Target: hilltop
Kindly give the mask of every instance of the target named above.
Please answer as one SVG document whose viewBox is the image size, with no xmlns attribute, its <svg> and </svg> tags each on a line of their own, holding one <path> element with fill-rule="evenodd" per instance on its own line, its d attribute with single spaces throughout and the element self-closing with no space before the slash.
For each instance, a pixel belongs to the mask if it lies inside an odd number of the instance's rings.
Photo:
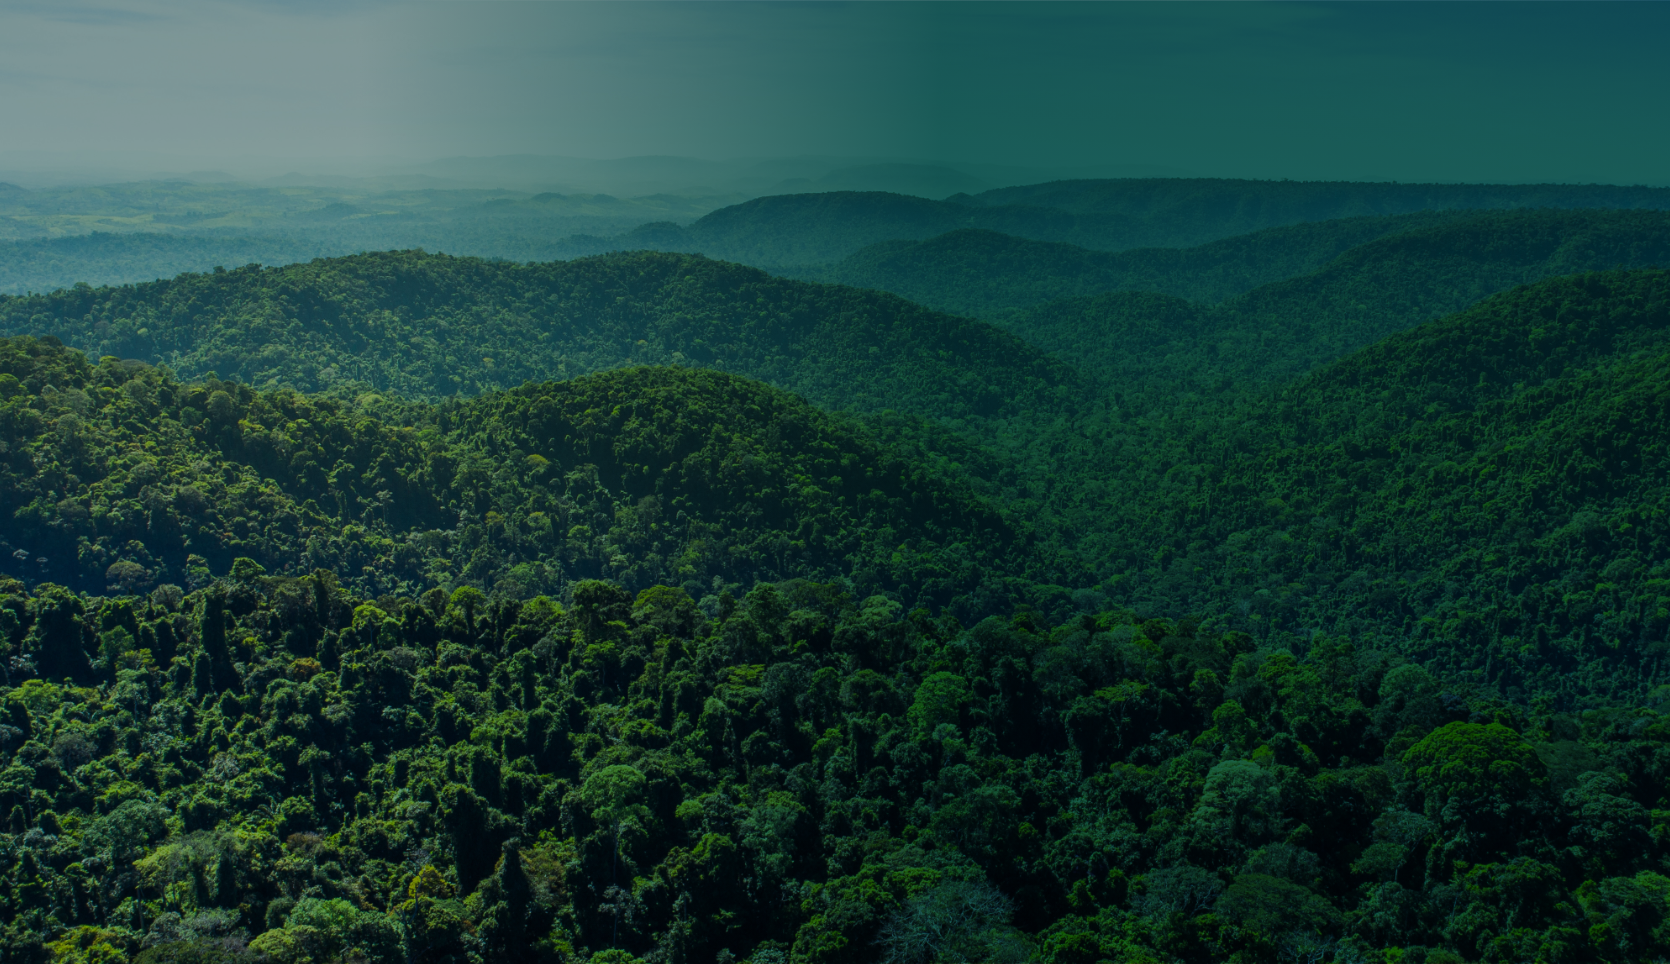
<svg viewBox="0 0 1670 964">
<path fill-rule="evenodd" d="M 1142 248 L 1116 252 L 1097 251 L 1059 242 L 1036 241 L 979 229 L 961 229 L 921 241 L 890 241 L 869 246 L 831 266 L 783 272 L 800 278 L 889 291 L 938 310 L 982 318 L 1001 318 L 1021 308 L 1116 290 L 1152 291 L 1210 304 L 1238 295 L 1264 284 L 1314 272 L 1352 248 L 1387 235 L 1479 216 L 1471 210 L 1323 221 L 1269 229 L 1190 248 Z"/>
<path fill-rule="evenodd" d="M 975 195 L 951 198 L 961 204 L 984 207 L 1048 207 L 1076 214 L 1112 214 L 1171 222 L 1177 232 L 1216 231 L 1228 236 L 1285 224 L 1366 216 L 1388 216 L 1427 210 L 1539 208 L 1585 208 L 1670 209 L 1670 188 L 1637 186 L 1546 184 L 1504 185 L 1482 184 L 1403 184 L 1392 182 L 1343 182 L 1193 178 L 1134 178 L 1059 181 L 995 189 Z"/>
<path fill-rule="evenodd" d="M 876 411 L 892 408 L 957 420 L 1008 417 L 1073 396 L 1078 375 L 997 328 L 931 311 L 887 294 L 780 279 L 751 268 L 680 254 L 637 253 L 528 265 L 407 252 L 370 254 L 267 269 L 254 266 L 121 288 L 73 289 L 42 296 L 0 299 L 0 333 L 53 335 L 85 351 L 161 363 L 188 380 L 214 373 L 263 388 L 379 390 L 429 400 L 512 388 L 526 382 L 569 377 L 631 364 L 677 364 L 717 368 L 770 382 L 830 408 Z"/>
<path fill-rule="evenodd" d="M 698 598 L 717 585 L 802 577 L 849 578 L 864 586 L 900 589 L 945 606 L 959 596 L 976 611 L 988 605 L 982 593 L 1027 592 L 1021 582 L 1074 576 L 1044 563 L 1013 523 L 939 473 L 888 448 L 859 426 L 819 411 L 792 395 L 731 374 L 682 368 L 632 368 L 432 407 L 369 395 L 348 399 L 257 391 L 228 381 L 178 382 L 166 371 L 109 357 L 96 366 L 52 341 L 21 338 L 0 343 L 5 450 L 16 455 L 0 475 L 0 512 L 13 521 L 4 537 L 4 565 L 16 575 L 87 589 L 137 590 L 156 584 L 198 585 L 244 556 L 278 574 L 328 569 L 357 591 L 373 595 L 468 583 L 522 595 L 560 590 L 577 579 L 605 576 L 628 586 L 687 585 Z"/>
<path fill-rule="evenodd" d="M 869 189 L 742 198 L 746 195 L 617 197 L 596 194 L 417 188 L 372 181 L 328 187 L 151 182 L 0 192 L 0 292 L 48 291 L 78 283 L 122 284 L 256 261 L 273 264 L 368 251 L 418 247 L 460 255 L 525 261 L 575 258 L 626 250 L 677 250 L 811 277 L 874 243 L 926 240 L 956 230 L 975 229 L 1100 251 L 1194 247 L 1226 238 L 1309 222 L 1459 210 L 1550 207 L 1660 209 L 1670 207 L 1666 189 L 1559 185 L 1411 185 L 1194 179 L 1118 179 L 1045 183 L 936 200 Z"/>
<path fill-rule="evenodd" d="M 1144 292 L 1117 292 L 1048 304 L 1002 317 L 1004 326 L 1039 347 L 1062 354 L 1134 398 L 1164 385 L 1157 399 L 1183 392 L 1216 393 L 1227 384 L 1271 385 L 1299 377 L 1316 366 L 1507 289 L 1551 277 L 1620 266 L 1637 267 L 1670 264 L 1670 214 L 1653 211 L 1538 211 L 1477 213 L 1392 234 L 1349 249 L 1315 273 L 1267 284 L 1212 306 Z"/>
<path fill-rule="evenodd" d="M 617 250 L 639 247 L 699 252 L 715 258 L 796 271 L 837 262 L 870 245 L 887 241 L 922 240 L 957 229 L 982 229 L 1037 241 L 1058 242 L 1106 252 L 1149 247 L 1183 248 L 1301 222 L 1465 209 L 1555 208 L 1670 209 L 1670 189 L 1543 185 L 1410 185 L 1181 179 L 1054 182 L 953 197 L 943 201 L 872 192 L 843 192 L 762 197 L 711 212 L 682 228 L 672 224 L 650 225 L 611 240 Z"/>
</svg>

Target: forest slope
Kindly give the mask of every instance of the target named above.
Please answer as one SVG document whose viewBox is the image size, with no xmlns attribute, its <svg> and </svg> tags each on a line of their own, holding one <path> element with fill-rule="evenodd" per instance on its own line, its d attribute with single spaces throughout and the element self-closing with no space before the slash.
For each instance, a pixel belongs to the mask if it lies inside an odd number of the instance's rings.
<svg viewBox="0 0 1670 964">
<path fill-rule="evenodd" d="M 936 313 L 890 295 L 770 277 L 758 270 L 687 255 L 640 253 L 528 265 L 389 251 L 269 269 L 250 267 L 123 288 L 73 289 L 35 297 L 0 298 L 0 334 L 50 334 L 90 352 L 167 364 L 190 380 L 214 372 L 256 386 L 318 391 L 349 384 L 423 400 L 473 394 L 637 363 L 711 366 L 767 381 L 831 408 L 902 410 L 952 420 L 994 418 L 1068 406 L 1082 396 L 1077 373 L 988 324 Z"/>
<path fill-rule="evenodd" d="M 1316 366 L 1511 287 L 1554 276 L 1608 268 L 1670 264 L 1670 214 L 1653 211 L 1536 211 L 1481 214 L 1392 235 L 1352 248 L 1316 273 L 1269 284 L 1213 307 L 1150 293 L 1119 292 L 1051 304 L 1005 317 L 1005 326 L 1040 347 L 1070 358 L 1140 405 L 1164 404 L 1179 391 L 1218 392 L 1225 383 L 1276 384 L 1302 375 Z"/>
<path fill-rule="evenodd" d="M 1179 409 L 1107 437 L 1104 474 L 1084 483 L 1082 512 L 1101 518 L 1116 599 L 1237 615 L 1243 625 L 1382 636 L 1446 671 L 1470 670 L 1507 692 L 1590 694 L 1638 692 L 1661 672 L 1670 647 L 1670 487 L 1670 271 L 1583 274 L 1516 289 L 1462 312 L 1393 336 L 1291 386 L 1223 408 Z"/>
<path fill-rule="evenodd" d="M 0 342 L 0 437 L 7 458 L 0 481 L 4 566 L 15 574 L 90 589 L 136 590 L 160 582 L 195 586 L 243 555 L 277 572 L 332 571 L 363 593 L 418 592 L 435 585 L 470 584 L 525 595 L 559 590 L 578 578 L 606 576 L 626 585 L 687 584 L 699 598 L 716 584 L 796 577 L 851 578 L 860 584 L 904 588 L 942 606 L 961 596 L 974 613 L 1031 579 L 1057 580 L 1022 532 L 989 506 L 880 444 L 862 429 L 778 390 L 730 374 L 682 368 L 632 368 L 561 383 L 543 383 L 434 408 L 367 395 L 351 400 L 252 390 L 230 382 L 179 383 L 159 368 L 108 358 L 96 366 L 55 343 L 24 338 Z"/>
<path fill-rule="evenodd" d="M 412 248 L 515 261 L 569 259 L 617 251 L 647 249 L 692 252 L 763 267 L 826 267 L 874 243 L 925 239 L 966 227 L 1108 251 L 1148 247 L 1181 248 L 1300 222 L 1471 208 L 1665 208 L 1665 189 L 1582 186 L 1344 184 L 1183 179 L 1052 182 L 943 200 L 867 191 L 773 196 L 737 203 L 730 197 L 566 195 L 497 190 L 391 190 L 367 181 L 363 189 L 148 182 L 29 191 L 0 189 L 0 294 L 55 290 L 75 283 L 124 284 L 255 261 L 272 264 L 373 250 Z"/>
<path fill-rule="evenodd" d="M 1152 291 L 1201 302 L 1217 302 L 1265 284 L 1312 273 L 1353 247 L 1390 234 L 1476 216 L 1474 211 L 1449 211 L 1316 222 L 1270 229 L 1189 248 L 1144 248 L 1115 252 L 1095 251 L 1063 243 L 1030 240 L 978 229 L 962 229 L 922 241 L 890 241 L 867 247 L 832 266 L 780 272 L 794 277 L 889 291 L 935 309 L 981 318 L 1001 317 L 1016 309 L 1115 290 Z"/>
<path fill-rule="evenodd" d="M 703 253 L 711 257 L 765 267 L 832 263 L 877 242 L 931 237 L 960 228 L 977 228 L 1048 241 L 1066 241 L 1094 248 L 1129 246 L 1130 220 L 1121 216 L 1077 215 L 1049 208 L 1003 207 L 974 209 L 954 203 L 886 193 L 840 192 L 762 197 L 715 211 L 682 228 L 672 224 L 648 224 L 609 241 L 614 249 L 649 248 Z"/>
<path fill-rule="evenodd" d="M 989 207 L 1023 206 L 1052 208 L 1076 214 L 1114 214 L 1169 224 L 1178 237 L 1196 237 L 1191 241 L 1154 241 L 1167 246 L 1185 246 L 1211 240 L 1210 231 L 1225 237 L 1285 224 L 1366 216 L 1398 215 L 1426 210 L 1540 208 L 1670 209 L 1670 188 L 1637 186 L 1545 184 L 1507 185 L 1477 184 L 1419 184 L 1190 178 L 1132 179 L 1058 181 L 1004 188 L 951 199 L 966 205 Z"/>
<path fill-rule="evenodd" d="M 684 228 L 669 224 L 649 225 L 611 240 L 617 250 L 643 247 L 704 253 L 711 257 L 767 267 L 827 265 L 880 242 L 927 239 L 955 229 L 982 229 L 1033 240 L 1068 243 L 1105 252 L 1148 247 L 1190 247 L 1225 238 L 1302 222 L 1468 208 L 1670 208 L 1670 189 L 1597 187 L 1397 185 L 1176 179 L 1061 182 L 938 201 L 885 193 L 843 192 L 762 197 L 711 212 Z"/>
</svg>

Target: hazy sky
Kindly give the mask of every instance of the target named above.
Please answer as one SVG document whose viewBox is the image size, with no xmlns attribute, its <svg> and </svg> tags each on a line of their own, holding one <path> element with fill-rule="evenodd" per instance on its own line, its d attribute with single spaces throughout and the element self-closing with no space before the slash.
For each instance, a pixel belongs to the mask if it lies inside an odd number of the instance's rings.
<svg viewBox="0 0 1670 964">
<path fill-rule="evenodd" d="M 667 154 L 715 158 L 815 154 L 957 160 L 1034 166 L 1155 165 L 1205 175 L 1519 181 L 1534 180 L 1670 183 L 1670 5 L 1655 3 L 1146 4 L 768 3 L 213 2 L 0 2 L 0 152 L 145 152 L 209 164 L 240 157 L 399 158 L 535 153 L 598 157 Z"/>
</svg>

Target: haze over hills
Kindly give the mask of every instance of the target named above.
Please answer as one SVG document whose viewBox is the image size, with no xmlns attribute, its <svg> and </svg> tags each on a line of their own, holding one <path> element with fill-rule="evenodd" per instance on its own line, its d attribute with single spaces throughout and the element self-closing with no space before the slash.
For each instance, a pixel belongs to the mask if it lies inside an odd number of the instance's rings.
<svg viewBox="0 0 1670 964">
<path fill-rule="evenodd" d="M 367 184 L 342 187 L 256 185 L 182 180 L 70 186 L 26 190 L 10 184 L 0 195 L 0 236 L 10 240 L 75 236 L 96 233 L 224 234 L 230 232 L 280 235 L 339 221 L 339 228 L 409 228 L 414 225 L 445 225 L 453 222 L 538 220 L 546 232 L 561 234 L 624 230 L 648 220 L 689 220 L 744 197 L 736 194 L 699 197 L 665 194 L 623 199 L 608 195 L 494 190 L 392 190 Z"/>
<path fill-rule="evenodd" d="M 650 220 L 690 220 L 741 196 L 698 198 L 662 195 L 623 199 L 601 195 L 566 195 L 495 190 L 390 190 L 372 185 L 277 187 L 195 182 L 143 183 L 52 188 L 0 194 L 0 292 L 48 291 L 78 283 L 123 284 L 250 263 L 283 264 L 368 250 L 417 247 L 458 250 L 524 261 L 571 257 L 592 252 L 595 243 L 564 240 L 576 236 L 614 235 Z"/>
<path fill-rule="evenodd" d="M 1670 189 L 1546 186 L 1437 186 L 1169 179 L 1058 182 L 1026 204 L 998 203 L 1025 193 L 960 195 L 947 201 L 858 190 L 884 184 L 927 192 L 982 171 L 907 164 L 833 165 L 820 161 L 806 169 L 787 162 L 763 165 L 783 190 L 842 189 L 743 200 L 768 188 L 619 197 L 570 190 L 438 189 L 355 180 L 253 186 L 224 182 L 162 182 L 15 190 L 0 200 L 0 237 L 19 242 L 0 245 L 0 292 L 44 291 L 77 283 L 128 283 L 269 257 L 278 262 L 406 247 L 520 261 L 562 259 L 632 249 L 682 250 L 808 276 L 875 243 L 924 239 L 968 227 L 1107 251 L 1156 246 L 1181 248 L 1300 221 L 1469 207 L 1666 207 Z M 185 235 L 214 241 L 163 241 L 157 238 L 100 238 L 96 244 L 39 240 L 94 232 Z M 539 161 L 511 157 L 493 161 L 511 171 Z M 790 185 L 799 170 L 822 172 Z M 649 169 L 677 160 L 648 158 Z"/>
<path fill-rule="evenodd" d="M 110 154 L 103 156 L 11 150 L 0 151 L 0 178 L 33 189 L 71 188 L 105 184 L 164 181 L 343 189 L 376 192 L 398 190 L 478 190 L 633 197 L 653 195 L 704 196 L 792 193 L 810 183 L 818 190 L 873 190 L 937 197 L 1067 177 L 1165 174 L 1165 170 L 1113 166 L 1102 169 L 1033 167 L 901 157 L 812 155 L 718 159 L 666 155 L 596 158 L 535 154 L 442 157 L 424 161 L 390 158 L 357 159 L 255 156 L 218 158 Z"/>
<path fill-rule="evenodd" d="M 1169 179 L 1065 182 L 1055 190 L 987 192 L 975 197 L 957 196 L 942 201 L 860 192 L 764 197 L 713 212 L 682 228 L 651 224 L 613 240 L 616 248 L 648 247 L 705 253 L 713 257 L 777 269 L 830 264 L 882 241 L 921 240 L 957 229 L 978 228 L 1034 240 L 1062 242 L 1107 252 L 1143 247 L 1185 247 L 1302 221 L 1466 208 L 1575 207 L 1670 208 L 1670 189 L 1543 186 L 1418 186 Z M 1001 203 L 1004 198 L 1027 199 L 1025 203 Z"/>
</svg>

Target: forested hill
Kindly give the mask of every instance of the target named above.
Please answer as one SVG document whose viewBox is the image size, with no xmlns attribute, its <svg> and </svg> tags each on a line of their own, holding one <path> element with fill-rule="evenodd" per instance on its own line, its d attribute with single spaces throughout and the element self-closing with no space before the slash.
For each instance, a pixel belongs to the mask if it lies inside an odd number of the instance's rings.
<svg viewBox="0 0 1670 964">
<path fill-rule="evenodd" d="M 1196 337 L 1157 349 L 1134 331 L 1121 348 L 1150 366 L 1098 385 L 1001 331 L 874 292 L 794 282 L 702 258 L 653 252 L 524 266 L 401 252 L 0 301 L 7 330 L 61 333 L 108 355 L 93 363 L 51 336 L 0 338 L 0 963 L 46 964 L 892 964 L 1206 964 L 1636 964 L 1670 955 L 1670 270 L 1624 269 L 1547 278 L 1429 321 L 1445 299 L 1650 245 L 1598 230 L 1582 245 L 1526 213 L 1517 232 L 1410 232 L 1359 247 L 1318 274 L 1230 301 L 1248 330 L 1210 329 L 1194 304 L 1154 292 L 1116 295 Z M 964 444 L 900 413 L 834 414 L 741 371 L 789 384 L 825 405 L 924 412 L 989 441 L 997 499 L 894 439 Z M 1328 363 L 1379 324 L 1397 331 Z"/>
<path fill-rule="evenodd" d="M 1349 250 L 1316 273 L 1266 285 L 1215 306 L 1200 305 L 1161 295 L 1121 292 L 1064 301 L 1005 316 L 1003 325 L 1039 347 L 1056 352 L 1119 386 L 1132 403 L 1149 408 L 1182 391 L 1216 392 L 1229 383 L 1276 384 L 1300 376 L 1318 365 L 1513 286 L 1559 275 L 1617 267 L 1670 264 L 1670 213 L 1642 211 L 1537 211 L 1480 214 L 1383 237 Z"/>
<path fill-rule="evenodd" d="M 252 385 L 320 391 L 350 383 L 421 400 L 467 395 L 638 363 L 698 365 L 749 375 L 800 394 L 826 407 L 871 411 L 891 408 L 952 420 L 1000 417 L 1067 406 L 1084 397 L 1074 371 L 988 324 L 936 313 L 888 294 L 773 278 L 756 269 L 678 254 L 637 253 L 527 265 L 406 252 L 361 255 L 268 269 L 253 267 L 119 288 L 77 288 L 42 296 L 0 298 L 0 334 L 50 334 L 86 351 L 167 364 L 184 379 L 213 373 Z"/>
<path fill-rule="evenodd" d="M 686 585 L 698 599 L 722 586 L 798 577 L 843 578 L 976 614 L 1045 583 L 1086 578 L 1070 564 L 1046 560 L 1017 523 L 851 424 L 780 391 L 727 373 L 681 368 L 635 368 L 430 407 L 365 395 L 353 400 L 258 392 L 231 382 L 180 383 L 163 370 L 108 357 L 96 366 L 54 342 L 24 338 L 0 341 L 0 440 L 8 459 L 0 474 L 0 513 L 10 520 L 0 540 L 0 565 L 20 578 L 43 579 L 89 590 L 136 591 L 157 584 L 199 585 L 244 556 L 278 574 L 327 569 L 361 594 L 416 593 L 437 583 L 469 583 L 517 596 L 563 591 L 576 577 L 607 577 L 627 586 Z"/>
<path fill-rule="evenodd" d="M 1268 283 L 1314 272 L 1353 247 L 1393 233 L 1479 216 L 1476 211 L 1443 211 L 1384 217 L 1351 218 L 1272 228 L 1191 248 L 1142 248 L 1116 252 L 1096 251 L 1064 243 L 1032 240 L 969 227 L 922 241 L 890 241 L 872 245 L 831 266 L 779 270 L 789 276 L 889 291 L 935 309 L 982 318 L 998 317 L 1016 309 L 1115 290 L 1153 291 L 1202 302 L 1217 302 Z"/>
<path fill-rule="evenodd" d="M 732 198 L 526 194 L 510 191 L 365 190 L 155 182 L 23 192 L 0 198 L 0 292 L 48 291 L 78 283 L 128 283 L 256 261 L 273 264 L 373 250 L 413 248 L 516 261 L 568 259 L 624 250 L 680 251 L 776 269 L 825 268 L 875 243 L 926 239 L 967 227 L 1107 252 L 1149 247 L 1182 248 L 1303 222 L 1469 209 L 1522 208 L 1670 208 L 1666 189 L 1559 185 L 1402 185 L 1183 179 L 1053 182 L 940 200 L 894 194 L 849 191 L 764 197 L 714 209 Z"/>
<path fill-rule="evenodd" d="M 955 229 L 983 229 L 1034 240 L 1060 242 L 1108 252 L 1145 247 L 1186 247 L 1300 222 L 1469 208 L 1670 208 L 1670 189 L 1597 186 L 1408 185 L 1172 179 L 1047 183 L 937 201 L 886 193 L 846 192 L 762 197 L 711 212 L 684 228 L 670 223 L 648 225 L 611 240 L 609 246 L 700 252 L 712 257 L 766 267 L 828 265 L 880 241 L 923 240 Z"/>
<path fill-rule="evenodd" d="M 1239 614 L 1248 624 L 1386 638 L 1436 668 L 1473 672 L 1509 694 L 1637 694 L 1663 673 L 1670 648 L 1670 539 L 1670 271 L 1652 270 L 1559 278 L 1505 293 L 1464 312 L 1394 336 L 1291 386 L 1226 410 L 1196 409 L 1156 419 L 1107 455 L 1107 470 L 1080 511 L 1102 519 L 1120 600 Z"/>
<path fill-rule="evenodd" d="M 714 211 L 684 228 L 670 223 L 648 224 L 606 242 L 613 249 L 645 248 L 703 253 L 711 257 L 766 267 L 833 263 L 867 246 L 887 240 L 927 238 L 960 228 L 981 228 L 1028 238 L 1071 242 L 1093 248 L 1133 247 L 1130 219 L 1122 216 L 1076 215 L 1049 208 L 970 208 L 954 203 L 879 192 L 834 192 L 763 197 Z"/>
<path fill-rule="evenodd" d="M 1476 184 L 1419 184 L 1269 180 L 1153 178 L 1059 181 L 996 189 L 972 196 L 956 196 L 950 199 L 965 205 L 988 207 L 1048 207 L 1076 214 L 1112 214 L 1170 222 L 1179 235 L 1222 232 L 1221 236 L 1246 233 L 1277 225 L 1351 217 L 1395 215 L 1425 210 L 1557 207 L 1670 209 L 1670 188 L 1637 186 L 1546 184 L 1508 185 Z"/>
</svg>

